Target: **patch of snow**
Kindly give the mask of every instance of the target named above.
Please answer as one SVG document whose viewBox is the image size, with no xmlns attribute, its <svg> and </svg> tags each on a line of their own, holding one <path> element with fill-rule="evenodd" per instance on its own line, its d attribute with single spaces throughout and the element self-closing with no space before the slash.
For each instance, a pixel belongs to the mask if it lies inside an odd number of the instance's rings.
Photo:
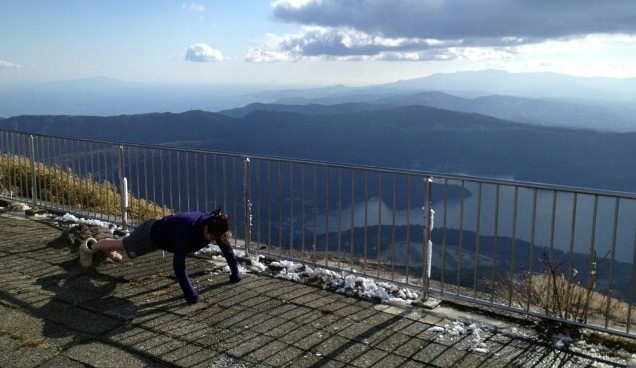
<svg viewBox="0 0 636 368">
<path fill-rule="evenodd" d="M 221 251 L 221 249 L 215 244 L 211 243 L 207 245 L 209 246 L 203 248 L 196 252 L 195 251 L 195 255 L 203 255 L 215 253 L 220 253 Z"/>
<path fill-rule="evenodd" d="M 453 321 L 452 323 L 441 326 L 434 326 L 428 329 L 427 331 L 438 333 L 437 339 L 441 340 L 463 338 L 470 336 L 470 340 L 466 340 L 469 344 L 466 350 L 482 353 L 488 353 L 489 350 L 485 342 L 484 332 L 489 330 L 490 328 L 486 326 L 479 326 L 474 323 L 467 323 L 460 321 Z"/>
<path fill-rule="evenodd" d="M 59 216 L 55 216 L 50 214 L 34 215 L 38 217 L 43 217 L 50 218 L 58 222 L 63 223 L 70 228 L 83 224 L 93 226 L 97 226 L 106 229 L 110 232 L 111 236 L 115 238 L 121 236 L 122 233 L 128 233 L 122 227 L 109 222 L 93 219 L 84 219 L 68 213 L 63 214 L 65 215 Z M 117 235 L 115 235 L 115 232 L 121 232 Z"/>
<path fill-rule="evenodd" d="M 347 293 L 368 299 L 379 300 L 382 302 L 407 306 L 419 298 L 419 294 L 405 288 L 400 288 L 395 285 L 385 282 L 380 282 L 357 275 L 348 274 L 345 272 L 335 272 L 330 270 L 319 268 L 314 269 L 306 265 L 284 260 L 284 261 L 273 262 L 269 265 L 280 270 L 274 277 L 294 281 L 299 281 L 303 278 L 322 284 L 323 288 L 332 290 L 338 293 Z"/>
<path fill-rule="evenodd" d="M 473 349 L 473 351 L 481 353 L 487 353 L 489 352 L 488 349 L 480 347 L 477 347 Z"/>
<path fill-rule="evenodd" d="M 66 213 L 66 214 L 54 218 L 55 221 L 61 222 L 65 222 L 79 224 L 85 224 L 90 225 L 97 226 L 108 229 L 114 229 L 115 227 L 114 225 L 108 222 L 93 219 L 89 219 L 79 218 L 71 214 Z"/>
</svg>

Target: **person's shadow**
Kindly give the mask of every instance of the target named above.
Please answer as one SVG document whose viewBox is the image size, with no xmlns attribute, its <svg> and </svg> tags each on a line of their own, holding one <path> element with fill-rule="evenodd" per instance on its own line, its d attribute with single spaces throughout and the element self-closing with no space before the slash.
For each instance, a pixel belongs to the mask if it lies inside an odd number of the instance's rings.
<svg viewBox="0 0 636 368">
<path fill-rule="evenodd" d="M 44 323 L 42 332 L 44 336 L 52 338 L 64 338 L 70 336 L 74 338 L 68 345 L 81 343 L 93 336 L 100 335 L 130 323 L 137 315 L 138 307 L 129 300 L 112 295 L 118 284 L 127 283 L 127 280 L 103 274 L 94 269 L 86 272 L 80 268 L 76 258 L 59 264 L 67 273 L 49 275 L 38 278 L 36 282 L 43 290 L 52 294 L 47 302 L 41 306 L 32 305 L 33 313 L 43 319 Z"/>
<path fill-rule="evenodd" d="M 62 251 L 68 250 L 74 257 L 54 263 L 65 271 L 45 275 L 36 279 L 36 283 L 47 296 L 44 303 L 30 303 L 14 300 L 22 307 L 43 320 L 43 335 L 47 338 L 73 339 L 64 345 L 67 347 L 88 342 L 95 336 L 101 336 L 118 333 L 135 318 L 161 312 L 164 307 L 184 300 L 180 295 L 147 302 L 142 305 L 137 305 L 131 301 L 114 295 L 117 287 L 130 282 L 126 279 L 99 272 L 100 264 L 108 261 L 102 253 L 95 254 L 93 259 L 95 267 L 84 269 L 80 266 L 77 256 L 79 244 L 88 237 L 103 238 L 107 235 L 103 230 L 83 225 L 79 225 L 68 230 L 45 246 Z M 102 254 L 102 258 L 94 257 Z"/>
</svg>

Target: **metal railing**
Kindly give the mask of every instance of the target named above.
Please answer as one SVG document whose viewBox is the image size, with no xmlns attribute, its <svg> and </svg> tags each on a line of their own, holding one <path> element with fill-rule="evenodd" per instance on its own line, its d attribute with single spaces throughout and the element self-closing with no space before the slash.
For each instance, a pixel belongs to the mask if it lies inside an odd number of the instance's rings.
<svg viewBox="0 0 636 368">
<path fill-rule="evenodd" d="M 243 241 L 245 251 L 290 259 L 350 274 L 361 275 L 415 288 L 427 299 L 429 291 L 442 298 L 452 298 L 630 336 L 633 332 L 633 305 L 636 274 L 636 194 L 473 177 L 296 160 L 174 148 L 95 141 L 0 131 L 0 196 L 38 207 L 133 226 L 145 219 L 179 211 L 208 210 L 220 206 L 231 215 L 233 234 Z"/>
</svg>

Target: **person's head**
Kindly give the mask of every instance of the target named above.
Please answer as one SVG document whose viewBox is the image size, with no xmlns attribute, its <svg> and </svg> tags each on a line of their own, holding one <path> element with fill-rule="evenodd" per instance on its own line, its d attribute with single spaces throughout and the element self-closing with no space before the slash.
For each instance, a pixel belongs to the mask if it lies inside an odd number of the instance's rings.
<svg viewBox="0 0 636 368">
<path fill-rule="evenodd" d="M 228 216 L 219 212 L 221 211 L 214 211 L 212 216 L 207 220 L 204 226 L 204 234 L 206 238 L 211 241 L 214 240 L 220 240 L 229 237 L 229 231 Z"/>
</svg>

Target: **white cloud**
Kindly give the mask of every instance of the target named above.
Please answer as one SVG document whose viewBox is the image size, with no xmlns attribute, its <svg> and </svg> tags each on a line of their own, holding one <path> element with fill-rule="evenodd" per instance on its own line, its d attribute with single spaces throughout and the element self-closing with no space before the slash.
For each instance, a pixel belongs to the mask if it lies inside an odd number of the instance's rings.
<svg viewBox="0 0 636 368">
<path fill-rule="evenodd" d="M 300 8 L 307 5 L 308 4 L 309 4 L 314 0 L 274 0 L 276 1 L 272 1 L 271 7 L 276 8 L 282 6 L 288 6 L 294 8 Z"/>
<path fill-rule="evenodd" d="M 269 43 L 251 50 L 247 59 L 251 61 L 296 60 L 401 60 L 408 61 L 461 59 L 474 60 L 488 60 L 507 59 L 533 45 L 552 43 L 576 45 L 572 40 L 581 40 L 582 47 L 587 47 L 590 35 L 619 36 L 628 39 L 628 43 L 635 44 L 628 36 L 636 34 L 636 4 L 619 0 L 607 0 L 600 3 L 596 0 L 578 0 L 575 5 L 566 0 L 540 1 L 473 0 L 358 0 L 353 3 L 349 0 L 276 0 L 271 3 L 273 17 L 279 21 L 301 25 L 300 33 L 280 36 L 277 43 Z"/>
<path fill-rule="evenodd" d="M 0 69 L 6 69 L 19 68 L 22 67 L 18 64 L 11 63 L 6 61 L 0 60 Z"/>
<path fill-rule="evenodd" d="M 315 60 L 362 61 L 411 61 L 450 60 L 458 58 L 470 59 L 474 55 L 479 54 L 493 58 L 498 58 L 511 53 L 504 48 L 488 48 L 478 52 L 476 48 L 465 46 L 461 40 L 457 41 L 411 38 L 389 38 L 378 35 L 372 35 L 349 28 L 303 27 L 300 33 L 276 37 L 271 35 L 265 44 L 248 51 L 246 60 L 254 62 L 285 61 Z"/>
<path fill-rule="evenodd" d="M 358 0 L 353 3 L 349 0 L 279 0 L 272 4 L 273 16 L 283 22 L 328 27 L 350 27 L 369 34 L 380 34 L 390 38 L 411 37 L 449 40 L 466 39 L 485 40 L 512 37 L 528 40 L 533 39 L 543 40 L 565 37 L 575 37 L 591 34 L 614 33 L 636 33 L 636 7 L 632 2 L 621 0 L 578 0 L 574 2 L 567 0 L 537 1 L 483 0 Z"/>
<path fill-rule="evenodd" d="M 207 10 L 206 9 L 205 5 L 196 3 L 192 3 L 188 4 L 184 3 L 182 5 L 182 9 L 185 9 L 196 12 L 204 12 Z"/>
<path fill-rule="evenodd" d="M 186 53 L 185 60 L 195 62 L 218 62 L 223 60 L 223 56 L 220 51 L 212 48 L 204 43 L 197 43 L 190 46 Z"/>
<path fill-rule="evenodd" d="M 265 46 L 261 46 L 259 47 L 253 48 L 248 51 L 245 56 L 245 60 L 249 62 L 273 62 L 292 61 L 293 57 L 288 53 L 276 50 L 269 49 Z"/>
</svg>

